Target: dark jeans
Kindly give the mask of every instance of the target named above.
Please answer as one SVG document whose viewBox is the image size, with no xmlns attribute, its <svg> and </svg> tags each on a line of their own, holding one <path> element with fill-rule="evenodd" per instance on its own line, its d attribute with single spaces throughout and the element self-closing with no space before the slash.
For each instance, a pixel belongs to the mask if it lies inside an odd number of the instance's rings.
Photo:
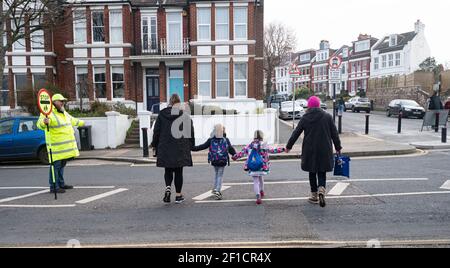
<svg viewBox="0 0 450 268">
<path fill-rule="evenodd" d="M 67 161 L 65 160 L 61 160 L 59 161 L 55 161 L 53 165 L 54 167 L 55 180 L 56 184 L 56 189 L 60 188 L 65 186 L 64 177 L 63 178 L 64 173 L 64 169 L 67 163 Z M 53 183 L 52 170 L 50 165 L 49 180 L 49 184 L 51 189 L 53 189 Z"/>
<path fill-rule="evenodd" d="M 164 174 L 165 179 L 166 187 L 168 187 L 172 185 L 173 180 L 175 180 L 175 183 L 176 193 L 180 194 L 182 190 L 183 182 L 183 167 L 179 168 L 165 168 L 165 176 Z"/>
<path fill-rule="evenodd" d="M 317 193 L 318 191 L 318 187 L 322 187 L 326 188 L 326 173 L 324 172 L 320 172 L 318 173 L 309 173 L 309 177 L 311 189 L 312 194 L 313 193 Z"/>
</svg>

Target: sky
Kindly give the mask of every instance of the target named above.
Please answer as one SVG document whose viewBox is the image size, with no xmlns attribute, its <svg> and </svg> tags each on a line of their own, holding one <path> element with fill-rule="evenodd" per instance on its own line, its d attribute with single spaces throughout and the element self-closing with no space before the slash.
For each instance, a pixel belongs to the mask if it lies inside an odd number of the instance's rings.
<svg viewBox="0 0 450 268">
<path fill-rule="evenodd" d="M 331 48 L 339 48 L 343 45 L 350 45 L 356 40 L 360 33 L 371 35 L 379 39 L 386 35 L 414 31 L 414 24 L 419 18 L 425 25 L 425 35 L 431 50 L 431 54 L 440 63 L 446 64 L 450 67 L 450 0 L 444 0 L 312 0 L 265 0 L 265 25 L 274 22 L 280 22 L 294 30 L 297 38 L 297 51 L 313 48 L 318 49 L 321 39 L 330 41 Z"/>
</svg>

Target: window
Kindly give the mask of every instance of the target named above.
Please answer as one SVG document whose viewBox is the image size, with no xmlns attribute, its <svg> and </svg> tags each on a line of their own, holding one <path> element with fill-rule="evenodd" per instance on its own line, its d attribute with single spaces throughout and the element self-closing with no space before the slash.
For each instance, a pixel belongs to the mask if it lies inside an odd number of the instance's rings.
<svg viewBox="0 0 450 268">
<path fill-rule="evenodd" d="M 29 94 L 27 79 L 27 75 L 25 74 L 15 74 L 15 87 L 17 99 L 17 105 L 20 106 L 24 106 L 26 100 L 30 97 Z"/>
<path fill-rule="evenodd" d="M 93 41 L 96 42 L 103 42 L 105 41 L 104 28 L 103 12 L 92 12 L 92 23 Z"/>
<path fill-rule="evenodd" d="M 168 46 L 167 51 L 170 53 L 181 52 L 183 51 L 182 40 L 182 18 L 181 13 L 167 13 L 168 36 Z"/>
<path fill-rule="evenodd" d="M 216 8 L 216 40 L 229 40 L 229 9 L 225 7 L 219 7 L 221 8 Z"/>
<path fill-rule="evenodd" d="M 234 64 L 234 85 L 235 97 L 247 97 L 247 63 L 238 63 Z"/>
<path fill-rule="evenodd" d="M 368 39 L 367 41 L 361 42 L 355 44 L 355 52 L 359 52 L 369 50 L 370 48 L 370 42 Z"/>
<path fill-rule="evenodd" d="M 121 99 L 125 98 L 124 81 L 124 68 L 119 66 L 115 66 L 111 67 L 112 80 L 113 98 L 117 99 Z"/>
<path fill-rule="evenodd" d="M 304 54 L 300 56 L 300 61 L 302 62 L 306 61 L 310 61 L 311 57 L 311 55 L 309 54 Z"/>
<path fill-rule="evenodd" d="M 9 92 L 8 79 L 8 75 L 3 75 L 3 82 L 2 87 L 0 91 L 0 106 L 9 106 Z"/>
<path fill-rule="evenodd" d="M 368 61 L 364 60 L 362 63 L 362 70 L 363 72 L 367 71 Z"/>
<path fill-rule="evenodd" d="M 392 54 L 390 54 L 388 55 L 389 61 L 388 60 L 389 67 L 393 67 L 394 65 L 394 55 Z"/>
<path fill-rule="evenodd" d="M 211 97 L 211 80 L 212 72 L 211 63 L 199 63 L 198 66 L 198 95 L 202 97 Z"/>
<path fill-rule="evenodd" d="M 86 30 L 86 16 L 84 11 L 75 11 L 74 14 L 74 43 L 86 43 L 86 35 L 87 37 Z"/>
<path fill-rule="evenodd" d="M 400 66 L 401 64 L 401 55 L 400 53 L 396 53 L 395 56 L 395 64 L 396 66 Z"/>
<path fill-rule="evenodd" d="M 24 27 L 21 27 L 21 29 L 19 29 L 19 36 L 23 37 L 19 39 L 13 44 L 14 50 L 15 51 L 22 51 L 26 49 L 25 38 L 25 31 Z M 17 29 L 15 23 L 17 22 L 19 26 L 23 24 L 24 23 L 21 19 L 21 21 L 12 20 L 12 27 L 13 29 Z"/>
<path fill-rule="evenodd" d="M 247 40 L 247 20 L 248 16 L 247 7 L 235 7 L 234 10 L 234 39 L 237 40 Z"/>
<path fill-rule="evenodd" d="M 47 84 L 47 78 L 45 74 L 33 74 L 33 88 L 39 90 L 42 88 L 45 88 Z"/>
<path fill-rule="evenodd" d="M 95 94 L 96 98 L 106 98 L 106 76 L 105 67 L 94 67 L 94 80 Z"/>
<path fill-rule="evenodd" d="M 76 67 L 76 83 L 77 93 L 77 97 L 78 99 L 81 95 L 81 98 L 89 98 L 88 91 L 88 68 L 86 67 Z"/>
<path fill-rule="evenodd" d="M 374 69 L 377 70 L 379 69 L 379 57 L 375 57 L 374 60 Z"/>
<path fill-rule="evenodd" d="M 153 50 L 155 53 L 158 48 L 157 33 L 157 22 L 156 17 L 142 17 L 142 32 L 143 48 L 145 51 L 149 50 Z"/>
<path fill-rule="evenodd" d="M 122 21 L 122 11 L 118 11 L 114 10 L 116 11 L 111 11 L 109 16 L 110 22 L 110 43 L 122 43 L 123 41 Z"/>
<path fill-rule="evenodd" d="M 211 39 L 211 9 L 209 8 L 199 8 L 198 7 L 197 12 L 198 38 L 198 40 L 203 41 L 210 41 Z"/>
<path fill-rule="evenodd" d="M 42 30 L 37 30 L 32 33 L 31 34 L 31 46 L 33 50 L 44 50 L 44 31 Z M 36 20 L 32 22 L 33 27 L 37 27 L 40 23 L 40 22 Z"/>
<path fill-rule="evenodd" d="M 0 135 L 13 134 L 13 128 L 15 121 L 16 120 L 7 120 L 0 123 Z"/>
<path fill-rule="evenodd" d="M 386 68 L 387 66 L 387 57 L 388 56 L 384 55 L 382 57 L 382 68 Z"/>
<path fill-rule="evenodd" d="M 34 131 L 37 130 L 37 125 L 36 127 L 37 120 L 31 120 L 27 119 L 29 120 L 20 120 L 18 132 L 21 133 L 25 133 L 30 131 Z"/>
<path fill-rule="evenodd" d="M 217 63 L 216 66 L 216 77 L 217 75 L 216 84 L 216 96 L 219 97 L 229 97 L 229 63 Z"/>
</svg>

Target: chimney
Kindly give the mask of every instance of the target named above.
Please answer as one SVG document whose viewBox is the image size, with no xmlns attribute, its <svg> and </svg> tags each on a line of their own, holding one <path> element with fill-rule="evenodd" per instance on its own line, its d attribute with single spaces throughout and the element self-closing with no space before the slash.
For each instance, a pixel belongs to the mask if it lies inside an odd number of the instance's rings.
<svg viewBox="0 0 450 268">
<path fill-rule="evenodd" d="M 417 20 L 416 24 L 415 22 L 415 33 L 424 33 L 425 28 L 425 24 L 423 24 L 420 20 Z"/>
<path fill-rule="evenodd" d="M 367 34 L 360 34 L 358 38 L 358 41 L 369 39 L 371 38 L 371 36 Z"/>
<path fill-rule="evenodd" d="M 325 50 L 330 48 L 329 41 L 325 40 L 322 40 L 320 44 L 320 50 Z"/>
</svg>

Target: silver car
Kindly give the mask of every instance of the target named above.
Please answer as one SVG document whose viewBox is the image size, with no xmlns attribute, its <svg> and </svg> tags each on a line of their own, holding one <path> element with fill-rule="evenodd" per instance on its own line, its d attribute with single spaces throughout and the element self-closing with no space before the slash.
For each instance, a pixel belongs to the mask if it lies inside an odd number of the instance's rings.
<svg viewBox="0 0 450 268">
<path fill-rule="evenodd" d="M 292 101 L 288 101 L 286 102 L 282 102 L 280 107 L 279 110 L 279 118 L 283 120 L 292 119 L 294 118 L 294 113 L 295 115 L 295 119 L 300 119 L 305 113 L 304 109 L 298 102 L 294 102 L 295 104 L 295 109 Z"/>
</svg>

